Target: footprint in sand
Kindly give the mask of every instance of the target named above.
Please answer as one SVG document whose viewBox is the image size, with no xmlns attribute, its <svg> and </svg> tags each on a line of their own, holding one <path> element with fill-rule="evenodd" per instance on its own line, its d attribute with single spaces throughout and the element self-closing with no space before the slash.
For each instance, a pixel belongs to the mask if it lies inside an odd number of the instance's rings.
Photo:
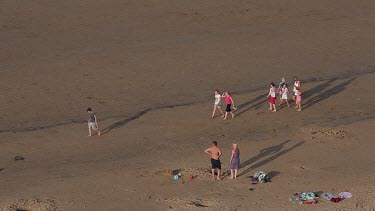
<svg viewBox="0 0 375 211">
<path fill-rule="evenodd" d="M 303 131 L 304 137 L 308 137 L 309 140 L 315 140 L 312 142 L 323 143 L 324 143 L 328 141 L 329 140 L 336 139 L 340 140 L 349 139 L 351 138 L 351 135 L 349 131 L 341 129 L 320 128 L 319 128 L 304 128 Z"/>
</svg>

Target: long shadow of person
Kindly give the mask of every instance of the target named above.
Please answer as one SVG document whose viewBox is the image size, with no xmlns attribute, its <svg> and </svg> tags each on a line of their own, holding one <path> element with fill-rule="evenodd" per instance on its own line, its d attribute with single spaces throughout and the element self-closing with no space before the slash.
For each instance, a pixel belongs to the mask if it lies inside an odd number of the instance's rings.
<svg viewBox="0 0 375 211">
<path fill-rule="evenodd" d="M 253 107 L 251 106 L 245 109 L 245 107 L 257 102 L 261 100 L 265 101 L 264 100 L 264 98 L 268 95 L 266 94 L 262 94 L 255 98 L 242 104 L 238 106 L 238 108 L 240 111 L 235 114 L 238 116 L 239 116 L 244 113 L 251 109 Z"/>
<path fill-rule="evenodd" d="M 305 90 L 304 92 L 302 88 L 303 93 L 303 98 L 306 99 L 307 99 L 315 94 L 319 93 L 323 91 L 327 88 L 332 85 L 333 82 L 337 80 L 338 79 L 334 78 L 332 79 L 331 79 L 310 89 L 306 91 Z"/>
<path fill-rule="evenodd" d="M 350 79 L 337 85 L 325 91 L 320 94 L 313 97 L 303 104 L 303 108 L 305 109 L 328 98 L 341 92 L 345 90 L 348 85 L 354 80 L 352 79 Z"/>
<path fill-rule="evenodd" d="M 333 82 L 337 80 L 337 78 L 332 78 L 323 83 L 316 86 L 304 92 L 303 93 L 303 97 L 306 101 L 308 99 L 315 94 L 319 93 L 323 91 L 327 88 L 332 85 Z M 292 95 L 294 94 L 293 89 L 293 85 L 290 91 L 290 95 Z M 286 106 L 285 103 L 278 109 L 281 109 L 285 107 Z M 289 100 L 289 104 L 292 104 L 294 102 L 293 100 Z M 314 81 L 313 79 L 312 81 Z"/>
<path fill-rule="evenodd" d="M 278 152 L 282 149 L 284 145 L 290 142 L 292 140 L 287 140 L 277 145 L 265 148 L 259 151 L 259 153 L 255 156 L 251 158 L 240 164 L 240 167 L 243 168 L 249 165 L 266 156 L 274 154 Z"/>
<path fill-rule="evenodd" d="M 241 168 L 245 167 L 245 166 L 255 162 L 263 157 L 270 155 L 272 155 L 272 156 L 266 159 L 255 164 L 241 172 L 238 176 L 242 176 L 255 169 L 261 167 L 283 155 L 305 143 L 304 142 L 300 142 L 289 148 L 284 150 L 280 151 L 286 143 L 290 142 L 292 140 L 288 140 L 278 145 L 266 148 L 260 151 L 260 153 L 254 157 L 246 161 L 241 166 Z"/>
<path fill-rule="evenodd" d="M 152 109 L 150 108 L 143 110 L 135 114 L 134 115 L 127 118 L 114 123 L 110 125 L 102 130 L 102 134 L 108 133 L 109 132 L 114 129 L 117 129 L 129 123 L 134 120 L 135 120 L 139 118 L 145 114 Z"/>
<path fill-rule="evenodd" d="M 269 98 L 265 98 L 265 99 L 261 101 L 256 104 L 253 105 L 253 107 L 252 105 L 250 109 L 255 108 L 253 109 L 258 109 L 264 106 L 267 107 L 269 107 L 269 104 L 267 103 L 269 100 Z M 266 95 L 268 94 L 264 95 L 264 97 L 268 96 Z"/>
</svg>

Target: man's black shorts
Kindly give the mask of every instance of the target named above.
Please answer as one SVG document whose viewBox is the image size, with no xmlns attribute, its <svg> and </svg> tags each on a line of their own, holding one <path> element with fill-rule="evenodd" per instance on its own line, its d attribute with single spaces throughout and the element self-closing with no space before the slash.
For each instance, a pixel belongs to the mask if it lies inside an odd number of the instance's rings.
<svg viewBox="0 0 375 211">
<path fill-rule="evenodd" d="M 212 169 L 221 169 L 221 164 L 220 160 L 216 160 L 212 158 L 211 159 Z"/>
</svg>

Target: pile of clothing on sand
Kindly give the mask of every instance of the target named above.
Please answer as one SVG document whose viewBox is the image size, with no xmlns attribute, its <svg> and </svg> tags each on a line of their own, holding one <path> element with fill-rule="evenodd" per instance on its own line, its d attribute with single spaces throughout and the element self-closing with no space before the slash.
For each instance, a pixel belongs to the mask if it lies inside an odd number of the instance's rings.
<svg viewBox="0 0 375 211">
<path fill-rule="evenodd" d="M 268 173 L 262 171 L 258 171 L 253 175 L 255 176 L 251 177 L 252 184 L 263 183 L 270 182 L 270 178 L 268 174 Z"/>
<path fill-rule="evenodd" d="M 339 193 L 339 196 L 337 196 L 331 193 L 327 192 L 298 192 L 296 193 L 292 194 L 298 198 L 294 198 L 296 199 L 289 198 L 290 201 L 294 203 L 298 202 L 300 204 L 315 204 L 320 203 L 322 199 L 336 203 L 337 203 L 343 200 L 344 199 L 351 198 L 352 196 L 352 194 L 348 192 L 343 192 Z"/>
</svg>

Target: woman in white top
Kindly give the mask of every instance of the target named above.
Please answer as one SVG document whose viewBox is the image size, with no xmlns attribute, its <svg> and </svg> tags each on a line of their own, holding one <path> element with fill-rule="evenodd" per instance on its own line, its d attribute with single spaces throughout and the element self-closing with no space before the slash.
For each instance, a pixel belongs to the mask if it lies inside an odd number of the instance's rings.
<svg viewBox="0 0 375 211">
<path fill-rule="evenodd" d="M 281 89 L 281 101 L 279 105 L 280 107 L 284 100 L 285 100 L 287 104 L 288 108 L 290 108 L 289 102 L 288 101 L 288 97 L 289 91 L 287 87 L 287 85 L 288 84 L 284 83 Z"/>
<path fill-rule="evenodd" d="M 210 118 L 214 118 L 216 112 L 216 108 L 217 110 L 218 108 L 221 113 L 223 119 L 224 115 L 224 112 L 222 110 L 222 105 L 221 103 L 222 97 L 218 89 L 216 89 L 214 93 L 215 94 L 214 109 L 213 107 L 212 117 Z"/>
<path fill-rule="evenodd" d="M 269 100 L 270 106 L 269 110 L 273 112 L 276 112 L 276 108 L 275 104 L 276 98 L 276 90 L 275 85 L 272 81 L 270 85 L 270 90 L 268 95 L 267 98 L 269 97 Z"/>
<path fill-rule="evenodd" d="M 299 81 L 297 76 L 295 76 L 294 79 L 294 85 L 293 90 L 294 94 L 293 96 L 293 100 L 296 101 L 297 95 L 298 91 L 297 93 L 297 88 L 300 89 L 301 87 L 301 85 L 300 81 Z"/>
</svg>

